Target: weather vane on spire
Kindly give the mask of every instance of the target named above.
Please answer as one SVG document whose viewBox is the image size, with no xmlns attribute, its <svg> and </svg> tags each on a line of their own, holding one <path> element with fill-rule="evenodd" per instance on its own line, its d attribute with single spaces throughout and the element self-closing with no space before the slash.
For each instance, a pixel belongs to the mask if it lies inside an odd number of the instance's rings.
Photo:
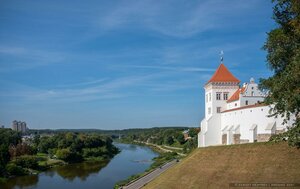
<svg viewBox="0 0 300 189">
<path fill-rule="evenodd" d="M 223 57 L 224 53 L 222 49 L 220 52 L 220 58 L 222 64 L 223 62 Z"/>
</svg>

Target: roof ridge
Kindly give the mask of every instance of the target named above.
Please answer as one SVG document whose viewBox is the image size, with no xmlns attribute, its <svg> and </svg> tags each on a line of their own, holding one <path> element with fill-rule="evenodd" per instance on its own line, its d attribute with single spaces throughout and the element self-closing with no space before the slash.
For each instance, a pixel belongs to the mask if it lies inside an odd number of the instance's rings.
<svg viewBox="0 0 300 189">
<path fill-rule="evenodd" d="M 239 84 L 240 80 L 237 79 L 227 68 L 223 63 L 221 63 L 211 78 L 207 83 L 214 82 L 238 82 Z"/>
</svg>

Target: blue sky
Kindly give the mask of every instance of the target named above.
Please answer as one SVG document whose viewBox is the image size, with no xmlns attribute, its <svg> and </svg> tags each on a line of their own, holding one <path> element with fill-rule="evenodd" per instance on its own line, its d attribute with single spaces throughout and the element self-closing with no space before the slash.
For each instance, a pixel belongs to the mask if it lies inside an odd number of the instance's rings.
<svg viewBox="0 0 300 189">
<path fill-rule="evenodd" d="M 204 92 L 203 87 L 220 63 L 219 51 L 224 50 L 224 62 L 231 72 L 243 82 L 247 82 L 250 77 L 258 78 L 267 77 L 272 73 L 266 67 L 266 53 L 261 49 L 266 38 L 266 33 L 275 27 L 272 17 L 272 3 L 268 0 L 235 0 L 185 1 L 175 0 L 153 1 L 149 0 L 99 1 L 66 1 L 60 0 L 42 1 L 32 1 L 0 0 L 0 124 L 9 127 L 14 119 L 27 121 L 29 128 L 83 128 L 114 129 L 162 126 L 197 126 L 204 115 Z"/>
</svg>

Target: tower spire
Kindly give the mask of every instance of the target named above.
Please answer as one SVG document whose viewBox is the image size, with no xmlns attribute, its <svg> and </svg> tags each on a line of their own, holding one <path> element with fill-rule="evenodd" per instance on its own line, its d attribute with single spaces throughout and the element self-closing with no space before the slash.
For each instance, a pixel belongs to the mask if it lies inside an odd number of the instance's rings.
<svg viewBox="0 0 300 189">
<path fill-rule="evenodd" d="M 219 56 L 220 54 L 220 62 L 223 63 L 224 58 L 223 57 L 224 53 L 223 50 L 221 50 Z"/>
</svg>

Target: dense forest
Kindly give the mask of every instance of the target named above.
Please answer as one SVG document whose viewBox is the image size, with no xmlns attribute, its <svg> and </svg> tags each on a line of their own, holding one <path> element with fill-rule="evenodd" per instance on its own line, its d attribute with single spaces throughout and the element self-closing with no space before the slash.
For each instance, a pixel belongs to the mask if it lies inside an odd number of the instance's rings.
<svg viewBox="0 0 300 189">
<path fill-rule="evenodd" d="M 92 133 L 87 134 L 83 133 L 62 132 L 55 134 L 39 136 L 41 135 L 34 135 L 34 137 L 22 140 L 20 133 L 17 132 L 10 129 L 0 129 L 0 177 L 7 177 L 17 175 L 22 175 L 27 174 L 35 170 L 43 170 L 57 163 L 68 163 L 79 162 L 90 159 L 97 160 L 107 160 L 113 157 L 119 151 L 112 143 L 112 138 L 98 134 Z"/>
</svg>

